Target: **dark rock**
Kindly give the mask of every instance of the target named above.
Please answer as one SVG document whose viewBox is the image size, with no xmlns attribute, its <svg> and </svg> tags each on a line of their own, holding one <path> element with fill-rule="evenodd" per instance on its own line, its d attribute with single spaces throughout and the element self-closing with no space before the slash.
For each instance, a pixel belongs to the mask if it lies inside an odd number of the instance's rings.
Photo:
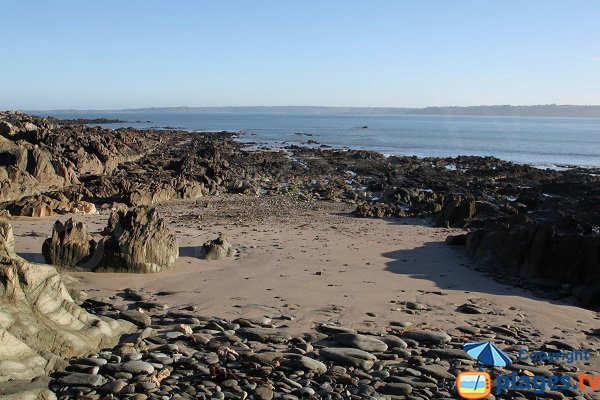
<svg viewBox="0 0 600 400">
<path fill-rule="evenodd" d="M 292 338 L 289 334 L 272 329 L 266 328 L 242 328 L 237 331 L 237 334 L 248 339 L 262 342 L 279 343 L 284 343 L 288 342 Z"/>
<path fill-rule="evenodd" d="M 401 396 L 410 395 L 413 389 L 409 384 L 403 383 L 387 383 L 379 389 L 383 394 L 388 394 L 397 396 Z"/>
<path fill-rule="evenodd" d="M 410 330 L 402 333 L 402 338 L 406 338 L 415 340 L 420 343 L 438 345 L 444 344 L 450 342 L 451 338 L 448 334 L 442 331 L 434 331 L 414 330 Z"/>
<path fill-rule="evenodd" d="M 437 218 L 436 225 L 443 227 L 456 227 L 463 228 L 468 226 L 471 222 L 476 212 L 476 202 L 474 198 L 465 198 L 461 196 L 452 195 L 446 201 L 442 209 Z"/>
<path fill-rule="evenodd" d="M 374 337 L 365 335 L 350 333 L 338 333 L 332 337 L 332 340 L 342 345 L 350 346 L 364 351 L 371 352 L 382 352 L 386 351 L 388 347 L 386 343 Z"/>
<path fill-rule="evenodd" d="M 320 350 L 320 355 L 325 358 L 343 365 L 347 365 L 363 369 L 364 370 L 369 370 L 377 359 L 375 356 L 367 352 L 353 348 L 338 348 L 328 347 Z"/>
<path fill-rule="evenodd" d="M 85 266 L 95 250 L 96 243 L 88 232 L 84 224 L 69 218 L 64 224 L 57 220 L 54 225 L 51 238 L 44 241 L 42 250 L 45 260 L 50 264 L 66 267 Z"/>
</svg>

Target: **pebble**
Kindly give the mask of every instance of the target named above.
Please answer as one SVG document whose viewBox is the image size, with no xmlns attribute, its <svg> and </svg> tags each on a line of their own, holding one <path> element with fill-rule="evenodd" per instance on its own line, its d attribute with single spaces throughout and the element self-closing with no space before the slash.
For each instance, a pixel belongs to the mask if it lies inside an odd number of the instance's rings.
<svg viewBox="0 0 600 400">
<path fill-rule="evenodd" d="M 75 372 L 77 373 L 71 373 L 58 379 L 59 383 L 60 383 L 66 386 L 84 386 L 95 387 L 104 385 L 107 381 L 107 379 L 101 375 L 95 374 L 89 374 L 81 373 Z"/>
<path fill-rule="evenodd" d="M 384 342 L 374 337 L 370 336 L 352 333 L 337 333 L 331 339 L 339 344 L 348 346 L 368 352 L 385 352 L 389 346 Z"/>
<path fill-rule="evenodd" d="M 348 365 L 367 370 L 371 368 L 377 359 L 373 354 L 354 348 L 324 348 L 320 350 L 320 355 L 331 361 L 338 362 L 344 365 Z"/>
<path fill-rule="evenodd" d="M 140 312 L 136 310 L 122 310 L 119 315 L 118 318 L 124 319 L 128 321 L 133 323 L 139 327 L 148 327 L 151 323 L 151 317 L 144 313 Z"/>
<path fill-rule="evenodd" d="M 129 361 L 123 364 L 121 368 L 123 372 L 128 372 L 134 375 L 142 373 L 148 374 L 152 374 L 155 369 L 151 364 L 144 361 L 135 360 L 133 361 Z"/>
<path fill-rule="evenodd" d="M 437 345 L 441 345 L 450 342 L 451 338 L 446 332 L 440 331 L 411 330 L 410 330 L 402 334 L 403 338 L 407 338 L 412 339 L 420 343 Z"/>
<path fill-rule="evenodd" d="M 165 315 L 156 310 L 143 315 L 145 320 L 154 322 L 153 330 L 139 330 L 138 340 L 128 339 L 112 350 L 104 350 L 96 355 L 71 359 L 68 373 L 58 373 L 49 386 L 59 393 L 61 400 L 84 398 L 99 400 L 105 396 L 111 398 L 165 400 L 177 399 L 270 400 L 284 399 L 345 400 L 368 400 L 399 399 L 414 400 L 455 398 L 455 381 L 457 372 L 475 369 L 475 362 L 459 346 L 470 339 L 495 341 L 511 354 L 521 349 L 568 349 L 571 345 L 559 339 L 538 343 L 538 333 L 531 329 L 502 326 L 463 326 L 448 332 L 426 329 L 424 323 L 419 323 L 419 329 L 399 328 L 400 324 L 391 324 L 387 334 L 364 329 L 359 332 L 349 328 L 326 324 L 317 326 L 314 331 L 294 337 L 281 328 L 275 328 L 268 317 L 239 319 L 232 322 L 170 310 Z M 526 371 L 537 375 L 552 376 L 552 366 L 524 364 L 510 364 L 505 370 Z M 581 397 L 581 392 L 575 390 L 560 393 L 573 398 Z M 180 327 L 186 321 L 193 334 L 183 334 Z M 547 398 L 560 398 L 554 393 L 549 393 Z"/>
</svg>

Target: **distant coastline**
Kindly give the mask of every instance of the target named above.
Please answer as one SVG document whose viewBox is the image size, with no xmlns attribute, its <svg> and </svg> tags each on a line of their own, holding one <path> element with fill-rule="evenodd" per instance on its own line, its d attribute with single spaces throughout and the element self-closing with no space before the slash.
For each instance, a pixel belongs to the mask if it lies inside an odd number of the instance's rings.
<svg viewBox="0 0 600 400">
<path fill-rule="evenodd" d="M 563 105 L 550 104 L 546 105 L 535 105 L 517 106 L 509 105 L 453 106 L 414 108 L 382 107 L 337 107 L 315 106 L 242 106 L 220 107 L 160 107 L 138 108 L 133 109 L 99 110 L 90 109 L 86 110 L 67 109 L 61 110 L 23 110 L 28 113 L 34 113 L 39 115 L 45 112 L 50 113 L 59 113 L 66 112 L 76 114 L 96 113 L 100 115 L 107 113 L 116 114 L 141 113 L 174 113 L 260 113 L 283 114 L 353 114 L 376 115 L 405 115 L 409 114 L 426 115 L 492 116 L 527 117 L 564 117 L 587 118 L 600 118 L 600 105 Z"/>
</svg>

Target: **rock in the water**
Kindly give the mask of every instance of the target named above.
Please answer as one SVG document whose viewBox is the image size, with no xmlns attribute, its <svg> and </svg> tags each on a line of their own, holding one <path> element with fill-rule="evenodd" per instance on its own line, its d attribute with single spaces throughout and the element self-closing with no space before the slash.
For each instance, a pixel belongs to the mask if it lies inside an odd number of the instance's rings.
<svg viewBox="0 0 600 400">
<path fill-rule="evenodd" d="M 342 345 L 350 346 L 364 351 L 371 352 L 382 352 L 386 351 L 388 347 L 386 343 L 374 337 L 365 335 L 349 333 L 341 333 L 334 335 L 332 339 L 336 342 Z"/>
<path fill-rule="evenodd" d="M 94 271 L 105 271 L 146 273 L 157 272 L 172 267 L 178 257 L 179 251 L 177 239 L 167 226 L 165 222 L 159 215 L 158 209 L 143 207 L 138 207 L 127 211 L 116 211 L 111 214 L 106 230 L 107 236 L 99 241 L 94 259 L 97 264 Z"/>
<path fill-rule="evenodd" d="M 353 348 L 340 348 L 328 347 L 320 350 L 320 355 L 329 360 L 345 365 L 356 367 L 365 370 L 369 370 L 377 359 L 375 356 L 367 352 Z"/>
<path fill-rule="evenodd" d="M 202 258 L 209 260 L 219 260 L 235 256 L 235 251 L 234 247 L 230 244 L 228 240 L 224 234 L 220 234 L 218 238 L 207 242 L 203 244 L 202 251 Z"/>
<path fill-rule="evenodd" d="M 91 315 L 74 303 L 55 268 L 50 265 L 31 263 L 16 255 L 14 251 L 10 225 L 4 222 L 0 226 L 0 343 L 0 382 L 15 379 L 29 379 L 46 374 L 64 364 L 62 358 L 86 354 L 100 347 L 113 346 L 121 334 L 132 330 L 132 325 L 127 322 Z"/>
<path fill-rule="evenodd" d="M 66 267 L 86 266 L 96 247 L 96 243 L 92 238 L 84 224 L 73 220 L 73 218 L 69 218 L 64 224 L 57 220 L 54 225 L 51 238 L 45 240 L 42 249 L 44 257 L 49 264 Z"/>
</svg>

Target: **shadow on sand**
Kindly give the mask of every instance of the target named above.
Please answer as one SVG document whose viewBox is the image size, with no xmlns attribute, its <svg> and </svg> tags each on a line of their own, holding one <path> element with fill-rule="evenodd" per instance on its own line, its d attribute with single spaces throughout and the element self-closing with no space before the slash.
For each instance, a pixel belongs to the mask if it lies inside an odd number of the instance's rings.
<svg viewBox="0 0 600 400">
<path fill-rule="evenodd" d="M 517 287 L 492 276 L 484 271 L 476 269 L 472 266 L 466 255 L 458 249 L 449 246 L 443 242 L 429 242 L 418 248 L 394 251 L 381 254 L 385 257 L 391 259 L 386 264 L 385 270 L 397 274 L 405 275 L 415 279 L 432 281 L 439 290 L 456 290 L 471 293 L 489 294 L 507 296 L 518 296 L 530 299 L 540 300 L 555 304 L 573 304 L 568 301 L 552 298 L 552 293 L 548 291 L 548 295 L 539 295 L 525 288 Z"/>
<path fill-rule="evenodd" d="M 204 253 L 203 246 L 187 246 L 183 247 L 179 247 L 179 256 L 182 257 L 187 257 L 202 258 L 204 257 Z"/>
<path fill-rule="evenodd" d="M 23 252 L 25 253 L 17 253 L 17 255 L 30 262 L 41 263 L 46 263 L 45 259 L 42 253 L 41 252 L 37 253 L 27 252 Z"/>
</svg>

